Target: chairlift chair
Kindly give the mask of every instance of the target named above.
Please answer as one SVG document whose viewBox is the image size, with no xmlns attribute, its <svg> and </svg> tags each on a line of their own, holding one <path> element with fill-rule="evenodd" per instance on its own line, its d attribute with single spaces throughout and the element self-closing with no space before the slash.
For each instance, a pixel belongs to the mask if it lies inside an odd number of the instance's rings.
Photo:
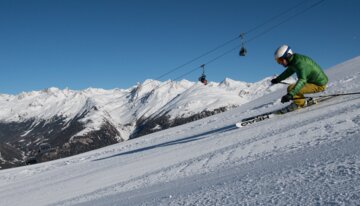
<svg viewBox="0 0 360 206">
<path fill-rule="evenodd" d="M 205 72 L 205 64 L 204 64 L 200 66 L 202 69 L 202 75 L 197 79 L 205 85 L 207 85 L 207 82 Z"/>
<path fill-rule="evenodd" d="M 245 56 L 247 53 L 247 51 L 245 47 L 244 46 L 244 37 L 245 33 L 241 33 L 240 35 L 241 43 L 241 47 L 239 52 L 239 56 Z"/>
<path fill-rule="evenodd" d="M 242 46 L 239 53 L 240 56 L 244 56 L 248 53 L 247 52 L 246 48 Z"/>
<path fill-rule="evenodd" d="M 205 85 L 207 85 L 206 75 L 203 74 L 197 79 Z"/>
</svg>

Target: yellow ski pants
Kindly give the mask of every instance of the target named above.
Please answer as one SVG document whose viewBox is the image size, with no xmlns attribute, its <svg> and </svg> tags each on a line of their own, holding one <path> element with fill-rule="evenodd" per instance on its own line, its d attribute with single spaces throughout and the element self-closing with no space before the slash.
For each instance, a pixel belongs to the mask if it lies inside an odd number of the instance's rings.
<svg viewBox="0 0 360 206">
<path fill-rule="evenodd" d="M 307 94 L 321 92 L 325 90 L 326 89 L 326 85 L 320 86 L 314 84 L 308 83 L 307 82 L 297 94 L 293 96 L 293 102 L 297 105 L 301 107 L 302 107 L 305 105 L 305 101 L 304 94 Z M 290 84 L 292 85 L 289 85 L 287 90 L 289 94 L 289 92 L 295 87 L 295 84 Z"/>
</svg>

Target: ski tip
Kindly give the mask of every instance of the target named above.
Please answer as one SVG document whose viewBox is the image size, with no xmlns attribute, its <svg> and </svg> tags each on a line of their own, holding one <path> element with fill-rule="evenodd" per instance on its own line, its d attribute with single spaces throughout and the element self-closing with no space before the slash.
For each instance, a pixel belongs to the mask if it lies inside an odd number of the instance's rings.
<svg viewBox="0 0 360 206">
<path fill-rule="evenodd" d="M 240 122 L 239 122 L 234 125 L 238 128 L 244 127 L 243 126 L 241 122 Z"/>
</svg>

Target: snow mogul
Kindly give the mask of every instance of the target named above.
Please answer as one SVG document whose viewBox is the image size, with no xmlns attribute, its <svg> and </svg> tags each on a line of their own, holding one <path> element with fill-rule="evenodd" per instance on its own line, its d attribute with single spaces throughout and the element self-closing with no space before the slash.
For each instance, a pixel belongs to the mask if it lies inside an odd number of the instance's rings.
<svg viewBox="0 0 360 206">
<path fill-rule="evenodd" d="M 287 69 L 277 77 L 271 80 L 271 84 L 276 84 L 296 73 L 298 79 L 295 84 L 290 84 L 287 89 L 287 94 L 281 98 L 281 103 L 286 103 L 293 99 L 293 102 L 287 107 L 288 111 L 292 111 L 302 107 L 306 106 L 306 103 L 304 95 L 305 94 L 315 93 L 324 91 L 328 82 L 328 78 L 324 72 L 318 64 L 310 58 L 304 55 L 294 53 L 288 45 L 281 45 L 275 52 L 274 56 L 277 63 L 281 65 Z"/>
</svg>

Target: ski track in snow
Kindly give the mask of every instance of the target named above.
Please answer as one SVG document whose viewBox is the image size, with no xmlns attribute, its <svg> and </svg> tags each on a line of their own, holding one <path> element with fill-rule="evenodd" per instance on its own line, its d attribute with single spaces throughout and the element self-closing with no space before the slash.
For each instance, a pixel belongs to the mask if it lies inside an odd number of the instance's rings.
<svg viewBox="0 0 360 206">
<path fill-rule="evenodd" d="M 143 137 L 79 155 L 46 163 L 0 171 L 0 205 L 158 205 L 358 205 L 360 201 L 360 95 L 336 97 L 322 103 L 242 128 L 236 128 L 234 124 L 240 119 L 278 108 L 283 105 L 273 99 L 281 98 L 281 93 L 277 92 L 271 95 L 264 96 L 261 101 L 253 104 L 245 104 L 237 109 L 184 125 L 159 132 Z M 359 91 L 359 70 L 355 67 L 360 64 L 360 57 L 349 63 L 340 65 L 334 70 L 330 71 L 332 79 L 327 93 Z"/>
</svg>

